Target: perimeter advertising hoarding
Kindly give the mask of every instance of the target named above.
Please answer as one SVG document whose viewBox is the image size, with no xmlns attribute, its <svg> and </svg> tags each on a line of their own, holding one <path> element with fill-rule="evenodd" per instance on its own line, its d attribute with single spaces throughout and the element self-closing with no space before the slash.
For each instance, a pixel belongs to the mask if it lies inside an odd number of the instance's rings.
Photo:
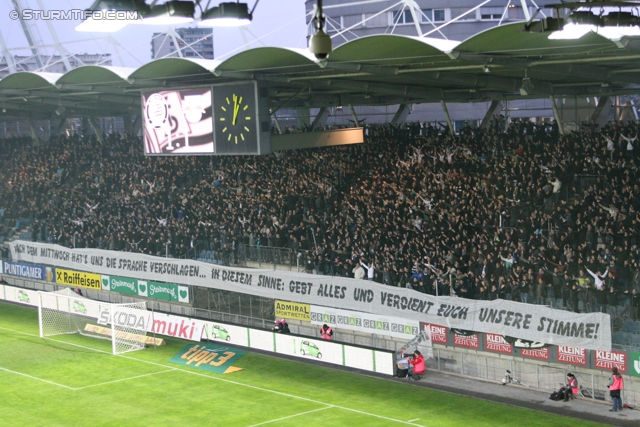
<svg viewBox="0 0 640 427">
<path fill-rule="evenodd" d="M 188 286 L 165 283 L 154 282 L 116 276 L 110 276 L 102 275 L 102 290 L 131 295 L 135 295 L 149 298 L 184 303 L 189 303 L 189 290 Z"/>
<path fill-rule="evenodd" d="M 310 305 L 310 323 L 317 325 L 329 324 L 331 327 L 371 334 L 375 334 L 395 337 L 409 340 L 417 335 L 420 330 L 420 326 L 419 322 L 398 318 L 346 310 L 342 310 L 313 305 Z"/>
<path fill-rule="evenodd" d="M 487 350 L 489 351 L 501 353 L 506 354 L 512 354 L 513 350 L 513 346 L 504 339 L 504 337 L 498 334 L 492 334 L 488 333 L 484 335 L 486 340 L 485 345 Z"/>
<path fill-rule="evenodd" d="M 632 376 L 640 377 L 640 352 L 631 352 L 631 361 L 630 359 L 631 368 L 630 372 Z"/>
<path fill-rule="evenodd" d="M 16 276 L 28 279 L 38 280 L 42 280 L 50 282 L 54 281 L 54 270 L 52 267 L 38 266 L 40 265 L 23 264 L 12 262 L 2 261 L 2 273 L 8 275 Z"/>
<path fill-rule="evenodd" d="M 467 347 L 467 348 L 478 349 L 479 347 L 479 333 L 473 333 L 469 335 L 465 335 L 454 333 L 454 346 Z"/>
<path fill-rule="evenodd" d="M 594 367 L 598 369 L 604 369 L 609 370 L 613 368 L 614 366 L 618 368 L 619 371 L 623 373 L 627 372 L 627 354 L 623 352 L 613 351 L 607 351 L 595 350 L 594 353 Z"/>
<path fill-rule="evenodd" d="M 142 115 L 144 122 L 144 147 L 145 155 L 209 155 L 214 154 L 212 108 L 212 92 L 210 87 L 146 92 L 142 92 Z"/>
<path fill-rule="evenodd" d="M 444 344 L 445 346 L 448 342 L 448 328 L 445 326 L 421 322 L 421 329 L 428 327 L 430 328 L 430 335 L 433 343 Z"/>
<path fill-rule="evenodd" d="M 557 356 L 558 362 L 567 363 L 567 364 L 585 366 L 587 365 L 587 353 L 586 349 L 582 348 L 578 348 L 566 346 L 557 346 Z"/>
<path fill-rule="evenodd" d="M 550 352 L 548 347 L 544 347 L 546 348 L 530 349 L 524 348 L 520 349 L 521 356 L 526 357 L 547 361 L 550 360 Z"/>
<path fill-rule="evenodd" d="M 101 276 L 98 274 L 84 272 L 57 268 L 55 269 L 56 283 L 73 287 L 79 287 L 96 290 L 101 290 Z"/>
</svg>

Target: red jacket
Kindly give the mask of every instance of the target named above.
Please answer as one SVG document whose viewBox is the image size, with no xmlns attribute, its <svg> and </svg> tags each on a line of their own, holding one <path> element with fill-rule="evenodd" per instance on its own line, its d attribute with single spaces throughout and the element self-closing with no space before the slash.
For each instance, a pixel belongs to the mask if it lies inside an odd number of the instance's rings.
<svg viewBox="0 0 640 427">
<path fill-rule="evenodd" d="M 417 357 L 410 358 L 409 361 L 414 367 L 414 374 L 416 375 L 423 374 L 425 371 L 425 367 L 424 358 L 421 354 Z"/>
</svg>

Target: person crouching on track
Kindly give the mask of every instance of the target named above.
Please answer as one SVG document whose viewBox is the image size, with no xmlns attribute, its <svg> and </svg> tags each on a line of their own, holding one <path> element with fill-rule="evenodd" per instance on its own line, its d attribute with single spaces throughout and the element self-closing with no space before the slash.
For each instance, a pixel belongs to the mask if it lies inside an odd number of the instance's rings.
<svg viewBox="0 0 640 427">
<path fill-rule="evenodd" d="M 572 396 L 576 396 L 579 392 L 578 381 L 572 373 L 567 373 L 567 382 L 563 390 L 563 397 L 565 402 L 569 400 Z"/>
<path fill-rule="evenodd" d="M 409 371 L 409 378 L 416 380 L 420 380 L 425 371 L 425 363 L 424 358 L 418 350 L 416 350 L 413 357 L 409 359 L 409 363 L 412 365 L 413 369 Z"/>
</svg>

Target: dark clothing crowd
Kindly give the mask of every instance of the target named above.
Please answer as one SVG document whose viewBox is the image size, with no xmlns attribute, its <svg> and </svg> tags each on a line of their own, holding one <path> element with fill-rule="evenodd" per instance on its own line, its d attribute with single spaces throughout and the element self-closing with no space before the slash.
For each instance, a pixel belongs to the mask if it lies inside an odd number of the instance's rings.
<svg viewBox="0 0 640 427">
<path fill-rule="evenodd" d="M 285 248 L 299 256 L 306 272 L 367 279 L 424 293 L 479 299 L 505 299 L 580 311 L 606 311 L 615 316 L 625 309 L 638 319 L 640 272 L 640 207 L 638 126 L 632 123 L 611 122 L 603 127 L 589 126 L 562 136 L 554 126 L 518 120 L 507 127 L 497 119 L 487 128 L 464 127 L 454 136 L 446 129 L 420 123 L 366 126 L 365 144 L 281 152 L 264 156 L 144 157 L 139 137 L 113 134 L 98 142 L 94 137 L 58 136 L 38 146 L 28 140 L 0 139 L 3 156 L 0 162 L 0 213 L 5 235 L 28 226 L 32 239 L 72 247 L 93 248 L 195 258 L 198 247 L 212 250 L 218 259 L 235 259 L 239 246 Z"/>
</svg>

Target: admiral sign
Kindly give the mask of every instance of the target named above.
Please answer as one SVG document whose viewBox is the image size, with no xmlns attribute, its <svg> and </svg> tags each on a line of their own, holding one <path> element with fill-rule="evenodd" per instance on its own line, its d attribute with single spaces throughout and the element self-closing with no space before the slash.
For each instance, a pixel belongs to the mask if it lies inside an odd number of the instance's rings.
<svg viewBox="0 0 640 427">
<path fill-rule="evenodd" d="M 557 356 L 559 362 L 567 363 L 573 365 L 587 366 L 587 358 L 586 349 L 582 348 L 578 348 L 565 346 L 557 346 Z"/>
<path fill-rule="evenodd" d="M 610 351 L 604 351 L 598 350 L 594 352 L 594 364 L 596 368 L 609 370 L 616 366 L 620 372 L 627 372 L 626 359 L 626 354 L 622 352 Z"/>
<path fill-rule="evenodd" d="M 505 341 L 501 335 L 497 334 L 493 334 L 487 333 L 486 336 L 486 349 L 490 351 L 502 353 L 507 354 L 511 354 L 513 349 L 512 345 Z"/>
</svg>

